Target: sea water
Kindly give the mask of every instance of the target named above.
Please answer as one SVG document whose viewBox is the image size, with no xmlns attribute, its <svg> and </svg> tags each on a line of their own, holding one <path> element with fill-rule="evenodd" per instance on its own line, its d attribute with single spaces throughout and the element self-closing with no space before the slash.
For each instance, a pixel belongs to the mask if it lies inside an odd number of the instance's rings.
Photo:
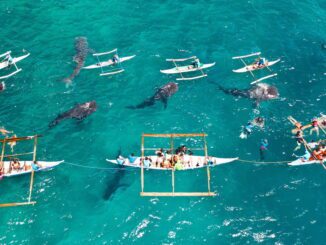
<svg viewBox="0 0 326 245">
<path fill-rule="evenodd" d="M 10 50 L 18 57 L 24 49 L 32 54 L 18 64 L 23 71 L 6 80 L 7 89 L 0 94 L 0 125 L 15 132 L 19 136 L 42 134 L 38 147 L 38 160 L 63 160 L 67 161 L 53 170 L 36 174 L 32 199 L 38 203 L 34 206 L 14 207 L 0 210 L 0 244 L 7 244 L 189 244 L 325 244 L 326 220 L 325 170 L 320 166 L 289 167 L 283 164 L 261 164 L 238 162 L 211 168 L 211 189 L 219 194 L 215 197 L 206 198 L 194 197 L 157 198 L 140 197 L 140 175 L 138 169 L 113 170 L 106 158 L 115 158 L 119 151 L 125 156 L 133 152 L 140 155 L 141 133 L 182 133 L 207 132 L 208 151 L 210 155 L 221 157 L 238 157 L 245 160 L 259 161 L 259 141 L 265 138 L 270 142 L 265 157 L 265 161 L 286 161 L 296 159 L 291 155 L 296 144 L 290 131 L 293 127 L 286 118 L 290 115 L 302 122 L 307 122 L 325 110 L 325 64 L 326 50 L 321 47 L 326 41 L 325 14 L 326 2 L 321 0 L 281 1 L 240 0 L 234 1 L 210 0 L 92 1 L 45 1 L 5 0 L 0 2 L 1 36 L 0 53 Z M 281 58 L 281 62 L 270 68 L 279 75 L 265 82 L 277 87 L 280 93 L 279 99 L 262 103 L 255 109 L 251 100 L 235 98 L 220 91 L 217 86 L 246 89 L 253 79 L 249 74 L 236 74 L 231 70 L 242 67 L 240 60 L 231 60 L 233 56 L 245 55 L 257 51 L 270 60 Z M 195 55 L 205 63 L 216 62 L 215 66 L 207 71 L 208 78 L 190 81 L 178 81 L 179 91 L 169 99 L 167 109 L 159 102 L 145 109 L 131 110 L 125 106 L 135 105 L 150 97 L 157 88 L 178 77 L 161 74 L 159 70 L 173 67 L 164 59 L 189 57 Z M 120 56 L 137 55 L 123 64 L 125 72 L 111 77 L 100 77 L 98 70 L 82 70 L 69 87 L 61 81 L 74 70 L 74 41 L 77 36 L 87 37 L 90 48 L 99 53 L 118 48 Z M 21 176 L 0 181 L 0 203 L 27 201 L 30 176 Z M 81 122 L 66 120 L 50 130 L 48 125 L 57 115 L 71 108 L 77 103 L 81 103 L 96 99 L 98 110 Z M 202 170 L 176 173 L 176 191 L 207 191 L 206 171 Z M 145 191 L 171 191 L 171 172 L 145 171 Z M 267 119 L 264 131 L 255 130 L 245 141 L 239 138 L 241 127 L 258 115 Z M 168 142 L 163 141 L 146 141 L 148 147 L 168 147 Z M 199 145 L 201 143 L 183 139 L 175 144 Z M 255 73 L 258 78 L 271 73 L 265 69 Z M 97 62 L 90 54 L 85 61 L 87 65 Z"/>
</svg>

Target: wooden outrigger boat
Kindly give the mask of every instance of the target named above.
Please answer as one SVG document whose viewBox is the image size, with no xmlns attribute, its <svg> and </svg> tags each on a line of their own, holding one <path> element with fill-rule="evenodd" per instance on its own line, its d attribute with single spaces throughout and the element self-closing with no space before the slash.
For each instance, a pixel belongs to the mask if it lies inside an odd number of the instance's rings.
<svg viewBox="0 0 326 245">
<path fill-rule="evenodd" d="M 11 55 L 11 51 L 7 51 L 7 52 L 0 55 L 0 59 L 1 58 L 5 57 L 3 61 L 0 62 L 0 70 L 8 67 L 12 65 L 15 67 L 15 71 L 7 75 L 3 76 L 0 77 L 0 79 L 5 79 L 10 77 L 16 74 L 21 71 L 22 71 L 22 69 L 17 67 L 16 63 L 17 63 L 22 60 L 26 58 L 31 54 L 29 53 L 28 53 L 22 56 L 16 57 L 13 58 Z"/>
<path fill-rule="evenodd" d="M 232 162 L 238 160 L 238 158 L 225 158 L 209 157 L 201 156 L 185 155 L 183 161 L 184 164 L 182 169 L 178 169 L 183 171 L 186 170 L 197 169 L 205 167 L 206 167 L 208 163 L 211 168 L 215 166 Z M 121 161 L 122 161 L 124 166 L 131 167 L 141 168 L 142 166 L 142 158 L 138 156 L 132 164 L 128 158 L 122 158 L 118 160 L 114 159 L 105 159 L 109 162 L 113 164 L 121 165 Z M 155 164 L 161 161 L 158 156 L 154 155 L 150 155 L 152 156 L 147 156 L 151 161 L 152 162 L 151 166 L 147 167 L 145 167 L 146 169 L 155 170 L 171 170 L 171 168 L 168 168 L 162 167 L 157 164 Z"/>
<path fill-rule="evenodd" d="M 258 59 L 262 59 L 260 56 L 261 52 L 255 52 L 257 53 L 248 54 L 248 55 L 232 57 L 232 59 L 240 59 L 241 61 L 245 66 L 241 68 L 232 71 L 236 73 L 241 73 L 250 72 L 251 76 L 255 79 L 251 84 L 254 84 L 273 77 L 277 76 L 277 73 L 274 73 L 264 77 L 257 79 L 253 73 L 253 71 L 262 69 L 266 68 L 271 72 L 272 72 L 270 68 L 269 67 L 279 62 L 281 60 L 279 59 L 272 61 L 265 60 L 265 61 L 264 65 L 258 65 L 257 62 L 255 62 L 251 64 L 248 65 L 244 60 L 246 58 L 250 57 L 257 56 Z"/>
<path fill-rule="evenodd" d="M 141 157 L 135 158 L 132 163 L 128 158 L 119 157 L 119 159 L 106 159 L 108 162 L 122 166 L 129 167 L 140 168 L 141 172 L 141 190 L 140 195 L 143 196 L 215 196 L 216 192 L 211 192 L 210 185 L 210 168 L 215 166 L 232 162 L 237 160 L 239 158 L 220 158 L 208 156 L 206 140 L 206 134 L 202 133 L 195 133 L 191 134 L 143 134 L 141 142 Z M 201 169 L 202 168 L 207 168 L 208 188 L 208 192 L 175 192 L 174 172 L 181 170 Z M 172 192 L 144 192 L 144 169 L 153 170 L 167 170 L 172 172 Z M 202 138 L 204 143 L 203 148 L 199 148 L 187 149 L 190 150 L 204 150 L 204 156 L 196 156 L 183 153 L 178 156 L 177 154 L 173 154 L 174 150 L 174 139 L 181 137 L 198 137 Z M 145 156 L 145 151 L 150 151 L 157 150 L 157 148 L 145 148 L 145 137 L 156 138 L 170 138 L 170 145 L 169 152 L 165 156 L 161 155 L 155 155 Z M 164 167 L 162 162 L 167 161 L 173 162 L 175 155 L 181 160 L 173 166 Z M 148 159 L 151 161 L 151 165 L 145 167 L 145 160 Z M 180 168 L 176 168 L 178 163 Z"/>
<path fill-rule="evenodd" d="M 180 59 L 166 59 L 166 61 L 173 62 L 175 66 L 174 68 L 164 70 L 160 70 L 161 73 L 168 74 L 180 74 L 181 77 L 176 79 L 177 80 L 193 80 L 205 77 L 207 77 L 207 75 L 203 70 L 214 66 L 216 62 L 212 63 L 206 64 L 199 63 L 198 67 L 197 67 L 193 64 L 199 59 L 195 56 L 192 56 L 192 57 Z M 200 71 L 202 75 L 191 77 L 185 77 L 184 78 L 183 73 L 196 72 L 196 71 Z M 179 66 L 178 67 L 177 62 L 182 62 L 187 61 L 189 60 L 193 60 L 192 64 L 183 66 Z"/>
<path fill-rule="evenodd" d="M 100 76 L 107 76 L 117 74 L 125 71 L 120 64 L 131 59 L 135 57 L 136 55 L 129 56 L 123 57 L 120 58 L 118 55 L 117 49 L 113 49 L 115 50 L 107 51 L 109 52 L 97 53 L 93 54 L 93 56 L 97 58 L 98 62 L 98 63 L 91 65 L 83 67 L 83 69 L 94 69 L 101 68 L 101 71 Z M 100 61 L 99 57 L 110 54 L 114 53 L 115 53 L 114 58 L 110 58 L 109 60 L 104 61 Z M 104 67 L 108 67 L 109 66 L 117 66 L 107 71 L 106 71 L 102 68 Z M 114 61 L 114 59 L 115 57 L 116 61 Z"/>
<path fill-rule="evenodd" d="M 20 202 L 6 203 L 0 204 L 0 207 L 23 206 L 24 205 L 33 205 L 37 202 L 31 201 L 34 179 L 34 172 L 43 171 L 51 169 L 61 164 L 64 161 L 51 161 L 53 162 L 45 161 L 36 161 L 37 146 L 37 142 L 40 135 L 33 135 L 35 136 L 19 137 L 5 138 L 0 141 L 2 144 L 2 148 L 0 162 L 0 178 L 13 177 L 22 175 L 31 174 L 29 189 L 29 194 L 26 202 Z M 31 140 L 34 142 L 33 152 L 28 152 L 12 154 L 5 155 L 6 149 L 6 143 L 15 143 L 19 141 L 26 141 Z M 27 155 L 33 155 L 32 160 L 19 160 L 15 158 L 17 157 L 26 156 Z M 4 161 L 5 158 L 12 159 L 12 161 Z"/>
</svg>

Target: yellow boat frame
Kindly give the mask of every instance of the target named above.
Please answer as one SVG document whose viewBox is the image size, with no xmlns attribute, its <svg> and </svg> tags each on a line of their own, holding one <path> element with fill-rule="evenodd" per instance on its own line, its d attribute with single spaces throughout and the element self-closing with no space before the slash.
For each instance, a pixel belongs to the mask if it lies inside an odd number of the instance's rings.
<svg viewBox="0 0 326 245">
<path fill-rule="evenodd" d="M 40 135 L 35 135 L 33 136 L 21 137 L 5 138 L 0 140 L 2 144 L 2 149 L 0 161 L 0 168 L 4 167 L 3 166 L 3 162 L 4 158 L 18 156 L 29 155 L 33 154 L 33 162 L 36 161 L 37 145 L 38 138 L 42 136 Z M 31 152 L 21 153 L 17 154 L 5 155 L 5 153 L 6 143 L 11 142 L 23 141 L 25 140 L 33 140 L 34 144 L 33 151 Z M 34 171 L 32 168 L 31 175 L 29 189 L 28 201 L 26 202 L 18 202 L 6 203 L 0 204 L 0 208 L 3 207 L 23 206 L 28 205 L 32 205 L 36 204 L 36 201 L 31 201 L 33 188 L 34 178 Z"/>
<path fill-rule="evenodd" d="M 145 196 L 154 196 L 158 197 L 159 196 L 163 197 L 163 196 L 167 197 L 182 196 L 214 196 L 218 195 L 214 192 L 211 192 L 210 183 L 210 168 L 207 164 L 207 178 L 208 192 L 175 192 L 175 171 L 173 167 L 171 171 L 172 173 L 172 192 L 144 192 L 144 166 L 142 163 L 140 173 L 141 185 L 141 189 L 140 196 L 144 197 Z M 166 138 L 170 138 L 170 148 L 172 152 L 174 148 L 174 138 L 185 137 L 203 137 L 204 146 L 203 150 L 204 150 L 206 160 L 207 162 L 208 153 L 207 149 L 206 138 L 207 134 L 203 133 L 192 133 L 190 134 L 142 134 L 141 141 L 141 156 L 144 160 L 144 151 L 152 148 L 147 149 L 144 147 L 145 143 L 145 138 L 148 137 Z"/>
</svg>

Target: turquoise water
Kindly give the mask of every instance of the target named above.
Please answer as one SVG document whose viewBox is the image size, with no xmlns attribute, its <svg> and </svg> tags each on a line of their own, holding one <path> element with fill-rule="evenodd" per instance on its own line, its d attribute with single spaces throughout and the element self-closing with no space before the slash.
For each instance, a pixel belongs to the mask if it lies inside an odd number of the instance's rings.
<svg viewBox="0 0 326 245">
<path fill-rule="evenodd" d="M 259 141 L 265 137 L 271 143 L 265 159 L 269 161 L 290 160 L 295 143 L 290 134 L 291 125 L 285 118 L 290 115 L 302 121 L 307 121 L 325 109 L 325 95 L 326 50 L 322 50 L 321 44 L 326 41 L 326 2 L 321 0 L 283 1 L 191 1 L 33 1 L 13 0 L 0 2 L 1 15 L 0 46 L 1 53 L 10 50 L 19 55 L 23 48 L 32 54 L 19 65 L 24 71 L 5 81 L 8 89 L 1 93 L 0 124 L 20 135 L 44 134 L 39 143 L 38 158 L 46 160 L 64 160 L 68 163 L 104 168 L 111 168 L 104 159 L 115 157 L 119 149 L 126 155 L 132 152 L 139 154 L 141 133 L 204 132 L 208 133 L 209 154 L 224 157 L 238 156 L 242 159 L 259 160 Z M 271 244 L 324 244 L 326 228 L 325 171 L 319 166 L 292 168 L 281 165 L 266 165 L 237 162 L 212 169 L 212 187 L 219 195 L 213 198 L 141 198 L 138 194 L 140 189 L 139 172 L 135 170 L 118 171 L 83 168 L 64 164 L 51 171 L 36 174 L 33 199 L 38 202 L 36 206 L 0 209 L 0 244 L 78 244 L 82 243 L 105 244 L 200 244 L 245 244 L 262 243 Z M 218 90 L 218 84 L 228 87 L 247 88 L 251 80 L 248 74 L 234 74 L 231 70 L 241 66 L 241 62 L 233 61 L 230 57 L 258 51 L 272 59 L 280 57 L 283 61 L 271 68 L 280 75 L 267 81 L 279 88 L 281 99 L 260 104 L 259 113 L 266 118 L 266 131 L 257 131 L 246 140 L 239 140 L 240 127 L 255 115 L 251 101 L 226 95 Z M 170 99 L 166 111 L 161 103 L 149 108 L 134 111 L 124 108 L 129 105 L 135 105 L 153 94 L 156 88 L 176 78 L 160 74 L 158 70 L 169 68 L 165 58 L 181 58 L 196 54 L 204 62 L 217 62 L 216 66 L 208 71 L 208 79 L 179 82 L 179 91 Z M 136 54 L 136 58 L 123 64 L 126 72 L 110 78 L 98 76 L 97 71 L 82 71 L 69 88 L 62 81 L 74 68 L 74 39 L 78 36 L 87 36 L 90 47 L 100 53 L 118 47 L 121 56 Z M 59 113 L 69 109 L 76 103 L 80 103 L 96 99 L 98 111 L 80 123 L 68 119 L 49 131 L 48 124 Z M 26 201 L 29 177 L 25 176 L 1 181 L 0 202 Z M 202 191 L 206 189 L 205 170 L 177 174 L 176 189 L 182 191 Z M 148 191 L 171 189 L 170 173 L 146 172 L 145 186 Z M 85 63 L 90 64 L 94 61 L 89 55 Z M 269 74 L 264 70 L 256 74 L 261 76 Z"/>
</svg>

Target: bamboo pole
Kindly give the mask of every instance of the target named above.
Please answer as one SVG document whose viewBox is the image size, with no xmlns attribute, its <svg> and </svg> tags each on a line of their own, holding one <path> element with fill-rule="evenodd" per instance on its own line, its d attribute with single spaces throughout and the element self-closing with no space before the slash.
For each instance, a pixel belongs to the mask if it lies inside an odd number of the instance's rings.
<svg viewBox="0 0 326 245">
<path fill-rule="evenodd" d="M 142 163 L 141 166 L 141 192 L 144 192 L 144 163 L 143 161 Z M 141 158 L 144 162 L 144 140 L 144 136 L 142 136 L 141 143 Z"/>
<path fill-rule="evenodd" d="M 165 138 L 174 137 L 200 137 L 207 136 L 207 134 L 201 133 L 189 133 L 187 134 L 179 133 L 177 134 L 144 134 L 141 136 L 148 137 L 163 137 L 161 138 L 167 137 Z"/>
<path fill-rule="evenodd" d="M 174 173 L 174 169 L 172 166 L 172 193 L 176 192 L 175 191 L 175 184 Z"/>
<path fill-rule="evenodd" d="M 29 205 L 33 205 L 37 203 L 34 201 L 30 202 L 24 202 L 12 203 L 8 203 L 0 204 L 0 208 L 5 207 L 9 207 L 20 206 Z"/>
<path fill-rule="evenodd" d="M 8 158 L 16 156 L 30 155 L 35 153 L 33 152 L 26 152 L 28 153 L 23 153 L 15 154 L 5 155 L 4 158 Z"/>
<path fill-rule="evenodd" d="M 33 190 L 34 174 L 34 170 L 32 167 L 30 184 L 29 193 L 28 202 L 31 202 L 32 190 Z M 34 164 L 36 160 L 37 146 L 37 137 L 34 137 L 34 142 L 33 157 L 33 162 Z"/>
<path fill-rule="evenodd" d="M 6 141 L 5 140 L 7 139 L 4 139 L 2 143 L 2 150 L 1 154 L 0 167 L 1 169 L 3 166 L 3 160 L 5 151 L 5 147 Z"/>
<path fill-rule="evenodd" d="M 211 188 L 210 187 L 210 168 L 207 161 L 208 157 L 208 152 L 207 147 L 206 138 L 207 137 L 203 136 L 204 144 L 205 160 L 205 161 L 207 165 L 207 176 L 208 192 L 210 193 Z"/>
<path fill-rule="evenodd" d="M 190 197 L 201 196 L 203 197 L 214 196 L 218 195 L 214 192 L 144 192 L 140 193 L 141 196 L 154 197 L 172 197 L 170 196 L 177 197 Z"/>
</svg>

